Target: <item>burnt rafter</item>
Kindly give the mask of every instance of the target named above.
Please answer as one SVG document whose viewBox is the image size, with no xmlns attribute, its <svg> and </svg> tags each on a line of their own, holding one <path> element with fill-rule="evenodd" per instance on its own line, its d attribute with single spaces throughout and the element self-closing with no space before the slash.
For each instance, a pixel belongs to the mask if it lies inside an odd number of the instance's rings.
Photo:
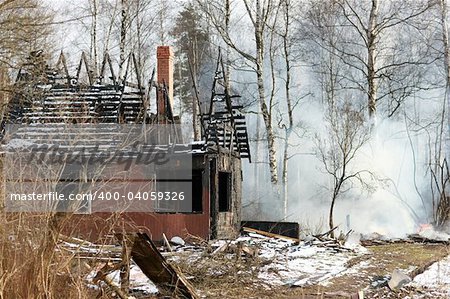
<svg viewBox="0 0 450 299">
<path fill-rule="evenodd" d="M 111 59 L 109 53 L 105 53 L 101 68 L 99 76 L 99 83 L 102 84 L 104 83 L 105 75 L 106 68 L 108 68 L 110 72 L 110 76 L 108 78 L 112 81 L 113 85 L 116 85 L 117 84 L 117 80 L 115 75 L 114 70 Z"/>
<path fill-rule="evenodd" d="M 81 54 L 76 74 L 70 75 L 64 53 L 60 54 L 56 64 L 51 67 L 47 65 L 41 53 L 30 54 L 30 60 L 19 72 L 16 82 L 16 92 L 9 104 L 5 122 L 20 123 L 142 123 L 180 124 L 180 117 L 175 115 L 172 104 L 173 100 L 169 98 L 171 83 L 164 80 L 156 82 L 154 70 L 147 86 L 143 86 L 136 58 L 133 54 L 128 55 L 122 76 L 116 76 L 110 56 L 106 52 L 99 71 L 93 69 L 85 53 Z M 202 131 L 202 144 L 210 150 L 226 149 L 231 153 L 237 154 L 242 158 L 251 159 L 249 143 L 245 117 L 241 112 L 242 107 L 235 102 L 239 96 L 230 94 L 228 78 L 226 78 L 222 58 L 219 52 L 211 93 L 210 104 L 205 113 L 201 108 L 199 95 L 196 91 L 196 97 Z M 150 112 L 150 96 L 155 88 L 156 92 L 156 103 L 162 107 L 163 114 L 157 109 L 156 115 Z M 180 142 L 181 135 L 176 130 L 171 141 Z"/>
<path fill-rule="evenodd" d="M 50 67 L 37 57 L 38 54 L 30 55 L 30 61 L 20 70 L 15 83 L 18 91 L 15 96 L 9 104 L 8 115 L 10 122 L 28 123 L 57 122 L 82 123 L 86 122 L 95 123 L 140 123 L 149 121 L 149 101 L 146 97 L 147 93 L 142 85 L 140 75 L 135 56 L 130 54 L 128 60 L 124 77 L 120 80 L 116 77 L 110 56 L 105 53 L 99 74 L 92 69 L 85 53 L 81 55 L 75 75 L 70 75 L 64 53 L 61 52 L 55 65 Z M 86 75 L 88 80 L 81 80 L 83 75 Z M 128 77 L 133 77 L 134 82 L 130 82 Z"/>
<path fill-rule="evenodd" d="M 225 70 L 220 50 L 216 66 L 215 75 L 213 79 L 212 91 L 209 105 L 207 113 L 203 113 L 199 116 L 202 123 L 203 137 L 209 145 L 214 145 L 226 148 L 232 151 L 239 153 L 241 158 L 247 158 L 251 161 L 249 141 L 245 117 L 241 112 L 242 106 L 234 104 L 233 100 L 240 97 L 239 95 L 230 95 L 229 82 Z"/>
<path fill-rule="evenodd" d="M 85 52 L 82 52 L 80 60 L 78 65 L 76 77 L 77 82 L 81 81 L 80 80 L 80 74 L 81 76 L 83 66 L 85 67 L 86 73 L 88 77 L 89 82 L 89 86 L 93 84 L 93 72 L 90 68 L 89 65 Z"/>
<path fill-rule="evenodd" d="M 70 84 L 71 77 L 70 77 L 69 73 L 65 56 L 63 52 L 64 51 L 61 51 L 57 62 L 55 67 L 57 72 L 61 74 L 61 78 L 65 79 L 68 85 L 69 84 Z"/>
</svg>

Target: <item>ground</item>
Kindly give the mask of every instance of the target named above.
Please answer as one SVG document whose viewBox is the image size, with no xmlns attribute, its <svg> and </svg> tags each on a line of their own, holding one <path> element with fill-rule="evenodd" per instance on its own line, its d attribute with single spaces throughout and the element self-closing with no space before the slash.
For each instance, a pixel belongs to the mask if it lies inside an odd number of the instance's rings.
<svg viewBox="0 0 450 299">
<path fill-rule="evenodd" d="M 303 265 L 297 260 L 287 261 L 303 267 L 303 271 L 308 274 L 302 275 L 301 271 L 297 272 L 299 280 L 305 283 L 295 286 L 296 282 L 286 285 L 277 285 L 273 280 L 265 281 L 258 270 L 266 268 L 268 272 L 268 279 L 283 276 L 282 270 L 276 271 L 275 267 L 267 268 L 267 265 L 274 265 L 273 260 L 269 262 L 260 257 L 256 258 L 228 259 L 203 257 L 201 263 L 191 263 L 192 255 L 173 260 L 187 276 L 192 276 L 192 282 L 201 294 L 209 298 L 347 298 L 358 293 L 358 291 L 364 290 L 365 298 L 403 298 L 414 295 L 418 298 L 446 298 L 441 294 L 427 296 L 427 291 L 419 286 L 408 286 L 397 292 L 392 292 L 385 284 L 375 285 L 376 279 L 389 276 L 394 269 L 399 269 L 412 276 L 424 271 L 432 264 L 448 256 L 450 252 L 450 247 L 440 244 L 425 244 L 401 242 L 367 247 L 367 252 L 362 253 L 344 252 L 331 252 L 329 257 L 323 252 L 321 253 L 311 249 L 308 256 L 306 251 L 302 258 L 306 261 Z M 327 264 L 326 257 L 332 265 L 313 265 L 319 254 L 320 263 Z M 306 267 L 310 267 L 309 271 Z"/>
<path fill-rule="evenodd" d="M 184 245 L 172 245 L 173 252 L 160 248 L 163 256 L 189 280 L 202 298 L 330 298 L 359 298 L 358 293 L 363 293 L 365 298 L 450 298 L 450 247 L 447 242 L 436 243 L 428 242 L 420 243 L 411 239 L 379 242 L 362 242 L 367 246 L 362 246 L 359 238 L 348 238 L 345 243 L 334 240 L 309 237 L 297 243 L 291 240 L 271 238 L 251 233 L 242 236 L 235 240 L 221 240 L 201 243 L 191 242 Z M 137 298 L 168 298 L 161 295 L 150 294 L 158 289 L 142 274 L 137 266 L 132 266 L 131 279 L 134 291 L 133 295 Z M 392 273 L 396 269 L 412 278 L 413 281 L 396 290 L 391 290 L 387 285 Z M 108 274 L 115 284 L 119 285 L 119 271 Z M 95 274 L 95 270 L 88 277 L 88 282 Z M 106 295 L 100 298 L 111 298 Z"/>
</svg>

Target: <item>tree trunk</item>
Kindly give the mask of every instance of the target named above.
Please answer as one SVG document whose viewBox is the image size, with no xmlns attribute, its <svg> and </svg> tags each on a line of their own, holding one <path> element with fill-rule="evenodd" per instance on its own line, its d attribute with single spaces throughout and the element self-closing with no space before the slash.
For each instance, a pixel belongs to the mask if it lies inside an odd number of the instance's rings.
<svg viewBox="0 0 450 299">
<path fill-rule="evenodd" d="M 443 38 L 444 52 L 444 61 L 446 76 L 446 98 L 448 118 L 448 136 L 450 136 L 450 50 L 448 37 L 447 16 L 447 0 L 441 0 L 441 22 Z M 447 157 L 448 159 L 448 154 Z"/>
<path fill-rule="evenodd" d="M 143 53 L 142 48 L 142 24 L 140 12 L 141 8 L 141 1 L 137 0 L 136 5 L 136 17 L 135 15 L 136 23 L 136 33 L 135 31 L 136 38 L 136 42 L 137 46 L 135 52 L 136 50 L 137 60 L 137 67 L 140 74 L 141 78 L 143 78 L 145 74 L 142 68 L 145 55 L 147 55 L 147 53 Z"/>
<path fill-rule="evenodd" d="M 290 57 L 289 46 L 290 48 L 289 37 L 290 13 L 290 5 L 289 0 L 284 0 L 285 26 L 285 30 L 283 36 L 283 45 L 285 64 L 286 71 L 285 90 L 286 101 L 288 117 L 288 125 L 285 130 L 285 137 L 283 158 L 282 181 L 283 186 L 284 214 L 284 219 L 288 218 L 287 217 L 288 201 L 289 197 L 288 188 L 288 181 L 289 143 L 290 138 L 293 128 L 294 124 L 293 117 L 293 108 L 291 100 L 290 94 L 291 72 Z"/>
<path fill-rule="evenodd" d="M 119 77 L 122 81 L 124 73 L 125 57 L 126 33 L 128 19 L 128 15 L 127 0 L 121 0 L 121 26 L 120 37 L 119 52 L 120 50 L 119 57 Z"/>
<path fill-rule="evenodd" d="M 445 66 L 447 82 L 447 86 L 449 86 L 450 84 L 450 53 L 448 37 L 447 16 L 448 12 L 447 11 L 447 1 L 445 0 L 441 0 L 441 22 L 443 38 L 444 50 Z"/>
<path fill-rule="evenodd" d="M 370 120 L 374 122 L 376 115 L 376 105 L 377 87 L 375 67 L 376 60 L 375 56 L 376 46 L 376 33 L 375 31 L 378 14 L 378 0 L 372 0 L 372 5 L 369 18 L 369 24 L 367 32 L 368 56 L 367 66 L 368 94 L 368 111 Z"/>
<path fill-rule="evenodd" d="M 449 137 L 450 139 L 450 51 L 448 30 L 447 19 L 448 12 L 447 9 L 447 0 L 440 0 L 441 10 L 441 18 L 442 34 L 444 50 L 444 60 L 446 79 L 446 84 L 445 97 L 447 112 L 447 134 L 444 134 L 448 137 L 444 139 L 446 143 Z M 447 194 L 447 190 L 445 190 L 445 183 L 444 187 L 441 193 L 440 203 L 444 203 L 443 205 L 449 208 L 449 204 Z M 446 162 L 450 161 L 450 146 L 444 146 L 445 152 Z M 450 219 L 450 211 L 446 211 L 446 215 L 443 215 L 446 220 Z M 445 162 L 443 168 L 447 169 Z"/>
<path fill-rule="evenodd" d="M 260 107 L 266 129 L 269 161 L 269 167 L 271 175 L 271 181 L 273 185 L 278 185 L 277 163 L 276 150 L 275 137 L 272 124 L 271 112 L 272 108 L 267 106 L 266 101 L 265 92 L 263 63 L 264 61 L 264 41 L 263 37 L 264 25 L 261 21 L 261 13 L 260 2 L 257 0 L 256 3 L 255 28 L 256 57 L 256 69 L 258 92 Z"/>
<path fill-rule="evenodd" d="M 334 238 L 334 230 L 333 232 L 334 224 L 333 217 L 334 212 L 334 208 L 337 195 L 335 194 L 334 193 L 330 207 L 329 214 L 329 221 L 330 237 L 333 238 Z"/>
<path fill-rule="evenodd" d="M 231 53 L 230 52 L 230 48 L 228 44 L 226 44 L 226 56 L 225 75 L 227 84 L 226 88 L 230 91 L 231 91 L 230 86 L 230 66 L 231 62 L 230 57 Z M 225 30 L 227 35 L 229 35 L 229 28 L 230 24 L 231 12 L 230 0 L 226 0 L 225 3 Z"/>
<path fill-rule="evenodd" d="M 283 189 L 283 219 L 286 220 L 287 216 L 289 196 L 288 189 L 288 163 L 289 159 L 288 155 L 289 145 L 289 140 L 291 132 L 291 130 L 286 128 L 285 137 L 284 147 L 283 158 L 282 181 Z"/>
<path fill-rule="evenodd" d="M 94 76 L 97 76 L 98 72 L 98 59 L 97 38 L 97 16 L 98 12 L 97 5 L 97 0 L 92 0 L 92 15 L 91 36 L 90 59 L 93 61 Z"/>
<path fill-rule="evenodd" d="M 268 106 L 265 101 L 265 91 L 263 79 L 264 75 L 260 60 L 257 63 L 257 78 L 258 92 L 261 111 L 264 122 L 266 129 L 267 137 L 267 141 L 269 156 L 269 165 L 271 176 L 271 181 L 274 185 L 278 184 L 277 163 L 276 153 L 275 136 L 273 131 L 273 127 L 271 121 L 271 117 Z"/>
</svg>

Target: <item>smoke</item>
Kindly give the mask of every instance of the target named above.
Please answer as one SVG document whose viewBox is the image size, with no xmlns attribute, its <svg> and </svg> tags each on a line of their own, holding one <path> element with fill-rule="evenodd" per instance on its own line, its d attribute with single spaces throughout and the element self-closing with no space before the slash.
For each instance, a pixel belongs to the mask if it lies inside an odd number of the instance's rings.
<svg viewBox="0 0 450 299">
<path fill-rule="evenodd" d="M 431 197 L 430 180 L 427 168 L 429 161 L 429 137 L 424 130 L 413 130 L 410 122 L 406 121 L 407 115 L 394 120 L 388 119 L 379 121 L 372 131 L 369 141 L 358 151 L 355 159 L 350 165 L 349 172 L 364 171 L 363 184 L 354 179 L 349 189 L 338 197 L 334 212 L 334 223 L 339 226 L 339 230 L 345 233 L 350 229 L 365 234 L 374 232 L 391 237 L 401 237 L 417 231 L 420 224 L 431 222 Z M 289 162 L 289 205 L 287 221 L 297 221 L 307 230 L 317 230 L 326 231 L 328 227 L 328 216 L 331 198 L 332 177 L 324 171 L 323 165 L 317 157 L 317 147 L 314 141 L 316 135 L 325 137 L 327 132 L 323 116 L 323 108 L 316 103 L 306 103 L 301 107 L 306 135 L 292 142 L 302 145 L 291 150 L 295 155 Z M 244 218 L 275 221 L 282 220 L 275 212 L 281 203 L 273 198 L 268 175 L 268 167 L 265 163 L 244 164 Z M 264 161 L 267 153 L 263 152 L 259 157 L 253 157 L 258 161 Z M 430 108 L 428 112 L 436 116 L 436 111 Z"/>
</svg>

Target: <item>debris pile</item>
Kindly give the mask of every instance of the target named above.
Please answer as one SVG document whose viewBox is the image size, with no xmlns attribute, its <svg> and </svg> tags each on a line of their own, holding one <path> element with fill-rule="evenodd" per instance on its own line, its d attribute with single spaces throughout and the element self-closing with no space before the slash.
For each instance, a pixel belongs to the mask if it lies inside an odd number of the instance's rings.
<svg viewBox="0 0 450 299">
<path fill-rule="evenodd" d="M 321 240 L 312 236 L 303 241 L 293 238 L 266 233 L 257 233 L 252 229 L 244 229 L 245 234 L 234 240 L 218 240 L 211 243 L 209 253 L 199 251 L 191 252 L 183 258 L 183 254 L 171 255 L 168 259 L 182 267 L 193 276 L 197 273 L 203 273 L 203 280 L 205 275 L 210 275 L 215 277 L 228 275 L 233 271 L 239 271 L 245 277 L 254 283 L 268 287 L 281 286 L 297 286 L 314 285 L 320 283 L 324 284 L 330 279 L 346 269 L 346 265 L 349 260 L 360 255 L 366 254 L 366 249 L 360 246 L 347 247 L 332 239 L 325 239 Z M 251 265 L 257 268 L 248 267 L 243 268 L 241 264 Z M 179 251 L 190 251 L 190 248 L 180 248 Z M 214 269 L 213 271 L 207 269 Z"/>
<path fill-rule="evenodd" d="M 400 296 L 407 298 L 421 298 L 421 293 L 430 296 L 422 298 L 441 298 L 450 297 L 450 257 L 433 264 L 439 258 L 432 259 L 422 268 L 406 264 L 392 271 L 392 266 L 388 272 L 376 265 L 384 260 L 374 260 L 375 255 L 370 246 L 381 248 L 404 248 L 400 241 L 414 248 L 423 248 L 421 244 L 425 242 L 428 247 L 445 246 L 446 239 L 428 239 L 421 234 L 411 236 L 406 240 L 393 240 L 378 234 L 372 234 L 371 238 L 354 233 L 350 233 L 340 240 L 328 238 L 325 234 L 304 237 L 302 240 L 291 237 L 244 227 L 241 236 L 233 240 L 219 240 L 207 241 L 188 234 L 185 238 L 175 237 L 169 239 L 164 236 L 160 247 L 156 247 L 146 234 L 116 235 L 116 245 L 100 245 L 73 238 L 61 238 L 57 251 L 72 254 L 83 261 L 84 267 L 89 270 L 85 280 L 90 286 L 100 290 L 107 289 L 120 298 L 150 298 L 147 296 L 166 296 L 184 298 L 214 297 L 218 292 L 225 297 L 234 297 L 227 291 L 239 281 L 240 285 L 248 286 L 249 292 L 255 287 L 270 291 L 274 290 L 298 288 L 324 289 L 323 294 L 343 294 L 376 298 L 396 298 Z M 354 285 L 348 285 L 348 290 L 339 289 L 339 281 L 351 280 Z M 355 281 L 356 277 L 361 278 L 357 286 Z M 369 248 L 364 247 L 360 244 L 366 244 Z"/>
<path fill-rule="evenodd" d="M 110 290 L 121 299 L 129 299 L 157 293 L 170 296 L 192 299 L 199 299 L 195 290 L 182 273 L 168 263 L 148 236 L 142 233 L 128 235 L 115 235 L 123 246 L 109 245 L 100 245 L 74 238 L 62 237 L 56 251 L 69 252 L 82 261 L 81 265 L 90 271 L 86 278 L 87 283 L 96 288 L 100 288 L 102 294 L 105 288 Z"/>
</svg>

